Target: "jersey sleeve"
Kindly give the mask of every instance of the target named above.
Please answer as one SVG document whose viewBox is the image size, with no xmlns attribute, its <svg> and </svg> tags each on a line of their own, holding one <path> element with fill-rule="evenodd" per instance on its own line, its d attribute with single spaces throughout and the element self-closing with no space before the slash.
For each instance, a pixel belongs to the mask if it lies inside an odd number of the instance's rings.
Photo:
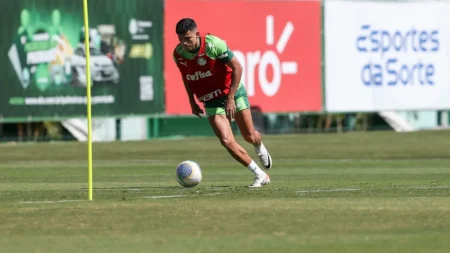
<svg viewBox="0 0 450 253">
<path fill-rule="evenodd" d="M 222 62 L 227 63 L 232 59 L 234 55 L 228 47 L 225 41 L 223 40 L 218 37 L 211 35 L 207 35 L 205 39 L 207 48 L 207 53 L 210 58 L 222 61 Z"/>
</svg>

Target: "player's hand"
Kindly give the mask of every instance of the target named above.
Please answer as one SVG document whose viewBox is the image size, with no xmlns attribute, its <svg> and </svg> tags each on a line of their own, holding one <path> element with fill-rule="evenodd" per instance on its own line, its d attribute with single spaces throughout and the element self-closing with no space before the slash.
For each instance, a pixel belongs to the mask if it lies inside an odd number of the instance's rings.
<svg viewBox="0 0 450 253">
<path fill-rule="evenodd" d="M 230 121 L 234 119 L 234 117 L 236 110 L 235 102 L 234 98 L 230 99 L 227 99 L 225 107 L 227 117 Z"/>
<path fill-rule="evenodd" d="M 200 118 L 201 118 L 201 114 L 205 113 L 204 112 L 196 102 L 192 102 L 190 103 L 191 105 L 192 113 Z"/>
</svg>

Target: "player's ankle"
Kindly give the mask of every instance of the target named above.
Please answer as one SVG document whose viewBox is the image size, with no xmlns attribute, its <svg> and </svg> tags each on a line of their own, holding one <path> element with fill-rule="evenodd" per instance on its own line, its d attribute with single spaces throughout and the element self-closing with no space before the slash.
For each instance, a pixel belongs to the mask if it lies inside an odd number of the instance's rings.
<svg viewBox="0 0 450 253">
<path fill-rule="evenodd" d="M 252 160 L 250 164 L 246 167 L 257 176 L 261 176 L 265 175 L 265 172 L 261 170 L 257 164 Z"/>
</svg>

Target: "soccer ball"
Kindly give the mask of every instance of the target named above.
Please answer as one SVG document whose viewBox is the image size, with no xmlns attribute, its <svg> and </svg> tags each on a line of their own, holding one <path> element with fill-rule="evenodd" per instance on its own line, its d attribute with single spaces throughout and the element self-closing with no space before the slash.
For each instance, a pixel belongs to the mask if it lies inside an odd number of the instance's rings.
<svg viewBox="0 0 450 253">
<path fill-rule="evenodd" d="M 177 180 L 179 184 L 185 187 L 193 187 L 197 185 L 201 182 L 202 178 L 202 174 L 200 166 L 196 162 L 192 161 L 182 161 L 177 167 L 176 172 Z"/>
</svg>

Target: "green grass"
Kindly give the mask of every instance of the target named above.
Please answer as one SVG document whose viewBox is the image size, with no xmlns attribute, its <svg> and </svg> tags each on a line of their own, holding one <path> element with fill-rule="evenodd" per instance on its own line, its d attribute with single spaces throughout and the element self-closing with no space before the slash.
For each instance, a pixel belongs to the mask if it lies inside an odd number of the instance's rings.
<svg viewBox="0 0 450 253">
<path fill-rule="evenodd" d="M 253 175 L 232 159 L 215 138 L 203 138 L 120 143 L 94 143 L 94 202 L 87 201 L 86 143 L 5 144 L 0 146 L 0 252 L 227 252 L 303 252 L 386 253 L 449 252 L 450 243 L 450 144 L 447 131 L 396 134 L 392 132 L 266 136 L 264 140 L 274 159 L 274 168 L 270 172 L 272 183 L 261 189 L 249 189 L 245 187 L 253 181 Z M 185 189 L 178 185 L 175 178 L 175 168 L 178 163 L 187 159 L 199 162 L 203 170 L 203 182 L 195 188 Z M 250 145 L 244 144 L 251 155 L 256 158 Z"/>
</svg>

